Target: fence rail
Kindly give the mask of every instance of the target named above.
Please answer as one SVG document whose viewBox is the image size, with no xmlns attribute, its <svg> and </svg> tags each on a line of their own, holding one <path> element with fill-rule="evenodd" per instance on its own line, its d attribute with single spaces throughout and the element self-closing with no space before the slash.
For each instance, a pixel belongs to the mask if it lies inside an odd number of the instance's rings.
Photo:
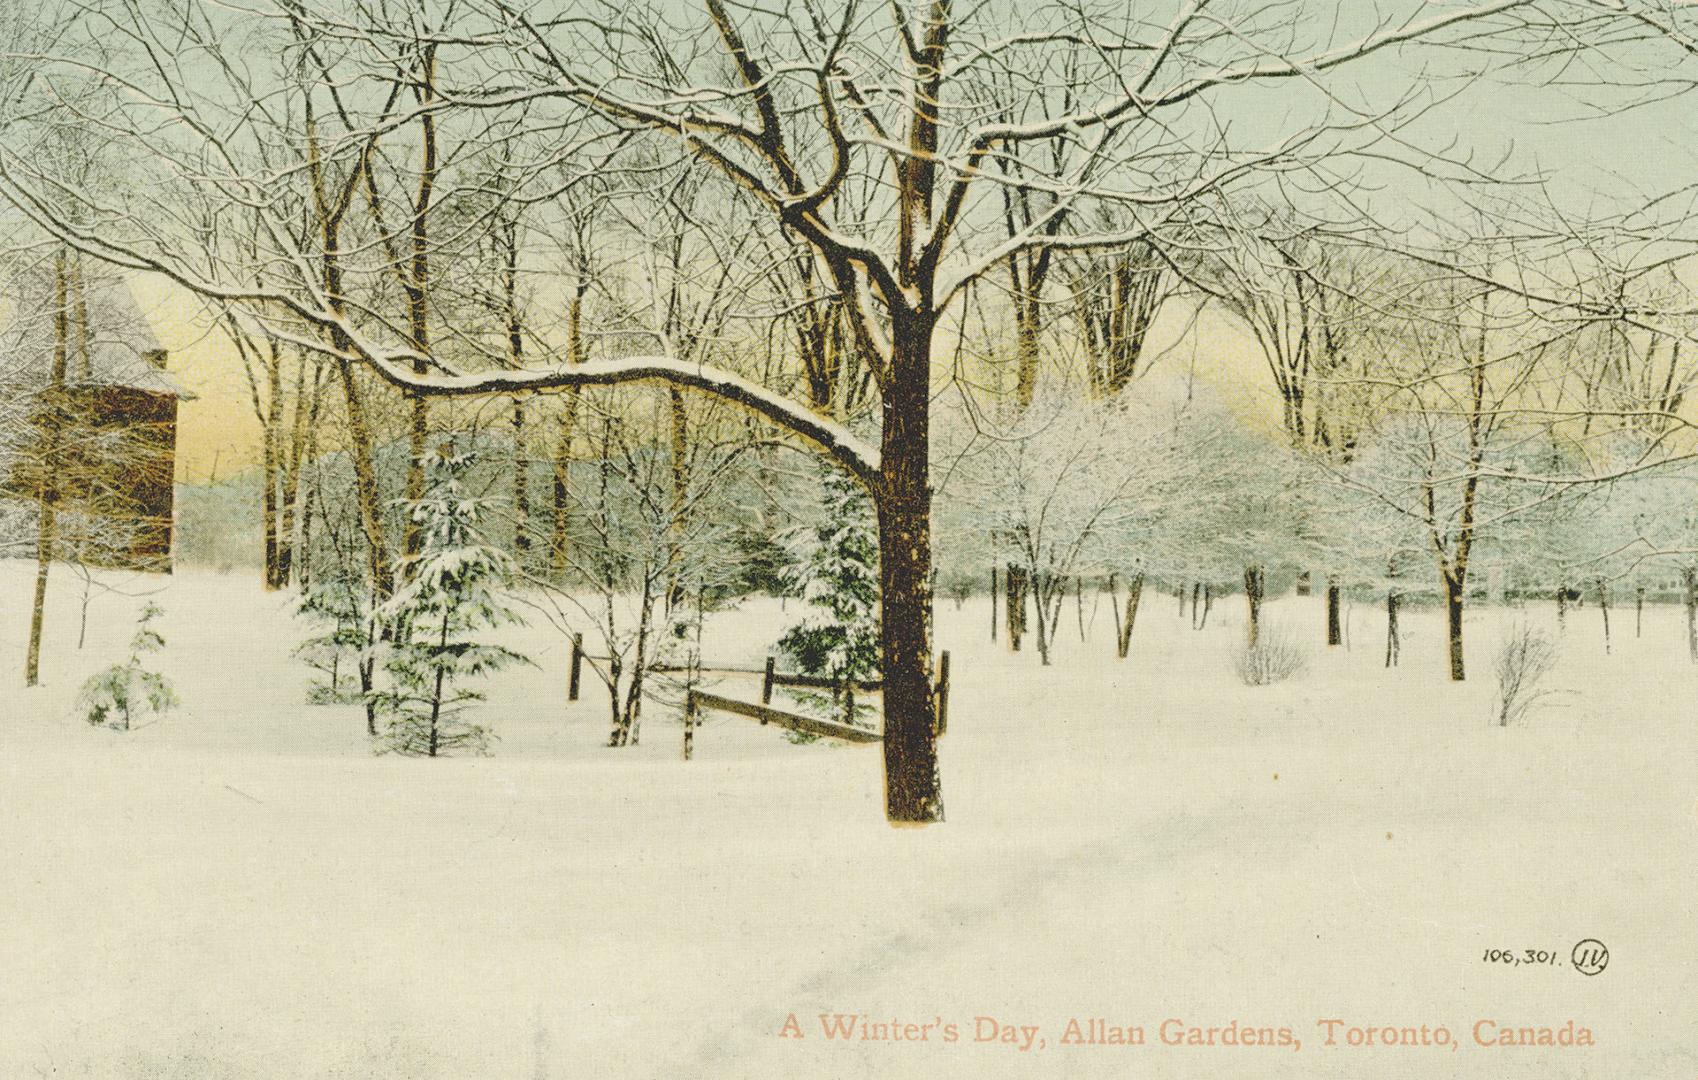
<svg viewBox="0 0 1698 1080">
<path fill-rule="evenodd" d="M 702 709 L 713 709 L 755 719 L 764 724 L 776 724 L 796 731 L 858 743 L 881 742 L 881 734 L 875 731 L 777 709 L 770 706 L 750 703 L 701 691 L 689 691 L 686 708 L 690 715 L 686 722 L 690 725 L 696 712 Z"/>
<path fill-rule="evenodd" d="M 758 675 L 763 677 L 762 701 L 769 704 L 773 686 L 812 688 L 817 689 L 838 689 L 842 684 L 828 677 L 776 671 L 774 658 L 768 657 L 765 666 L 761 668 L 731 665 L 719 666 L 697 666 L 693 670 L 696 674 Z M 581 633 L 573 636 L 569 675 L 568 700 L 575 701 L 580 698 L 582 665 L 586 659 L 606 661 L 606 657 L 595 656 L 584 651 Z M 686 673 L 692 670 L 687 664 L 648 664 L 648 671 L 658 673 Z M 860 691 L 880 691 L 883 686 L 883 678 L 851 681 L 851 688 Z"/>
<path fill-rule="evenodd" d="M 774 724 L 800 732 L 856 743 L 869 743 L 883 740 L 880 732 L 835 721 L 790 712 L 770 705 L 775 685 L 841 690 L 843 684 L 826 677 L 776 671 L 776 657 L 768 656 L 762 668 L 735 666 L 706 667 L 669 664 L 650 664 L 649 671 L 669 673 L 761 675 L 762 693 L 759 705 L 689 687 L 686 692 L 684 735 L 684 757 L 690 761 L 699 714 L 704 709 L 712 709 L 758 720 L 763 725 Z M 933 685 L 934 729 L 937 736 L 947 733 L 950 674 L 950 654 L 946 649 L 940 653 L 937 679 Z M 579 700 L 582 661 L 602 659 L 584 652 L 581 633 L 573 635 L 568 700 Z M 856 691 L 882 690 L 884 679 L 854 680 L 849 686 Z"/>
</svg>

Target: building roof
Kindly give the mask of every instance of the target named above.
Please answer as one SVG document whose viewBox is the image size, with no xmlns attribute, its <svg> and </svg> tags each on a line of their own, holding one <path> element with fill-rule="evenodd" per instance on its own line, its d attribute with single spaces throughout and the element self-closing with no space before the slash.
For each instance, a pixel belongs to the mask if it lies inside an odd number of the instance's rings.
<svg viewBox="0 0 1698 1080">
<path fill-rule="evenodd" d="M 166 355 L 127 283 L 111 271 L 90 269 L 80 305 L 73 289 L 66 381 L 69 386 L 117 386 L 189 400 L 195 396 L 162 366 Z M 46 268 L 20 284 L 7 329 L 2 336 L 23 367 L 17 374 L 30 383 L 43 383 L 49 377 L 55 349 L 55 320 L 51 317 L 57 303 L 52 268 Z M 80 312 L 86 306 L 87 334 L 82 334 Z"/>
</svg>

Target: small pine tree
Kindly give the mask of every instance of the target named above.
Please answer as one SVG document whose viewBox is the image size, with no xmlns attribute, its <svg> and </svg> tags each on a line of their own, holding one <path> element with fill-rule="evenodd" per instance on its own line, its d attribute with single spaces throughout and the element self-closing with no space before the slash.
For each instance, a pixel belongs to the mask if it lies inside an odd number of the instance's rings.
<svg viewBox="0 0 1698 1080">
<path fill-rule="evenodd" d="M 835 710 L 845 723 L 854 723 L 853 683 L 876 675 L 880 657 L 881 628 L 877 612 L 879 593 L 877 528 L 870 500 L 849 475 L 822 464 L 821 503 L 818 524 L 800 526 L 785 533 L 784 543 L 792 558 L 783 575 L 810 610 L 778 640 L 778 647 L 803 673 L 827 677 L 837 684 Z"/>
<path fill-rule="evenodd" d="M 78 703 L 90 725 L 129 730 L 135 720 L 144 715 L 162 716 L 180 702 L 171 683 L 160 674 L 145 670 L 142 657 L 162 651 L 166 640 L 152 625 L 164 610 L 150 600 L 144 607 L 130 644 L 130 655 L 124 663 L 112 665 L 89 678 L 80 689 Z"/>
<path fill-rule="evenodd" d="M 479 632 L 523 621 L 500 595 L 515 570 L 510 555 L 486 543 L 478 527 L 486 502 L 465 491 L 465 479 L 473 463 L 473 454 L 446 442 L 430 463 L 429 487 L 424 497 L 407 506 L 422 535 L 421 551 L 403 561 L 403 583 L 377 613 L 383 625 L 407 628 L 388 644 L 383 665 L 389 684 L 369 696 L 385 723 L 379 749 L 411 755 L 434 756 L 457 749 L 487 752 L 488 729 L 463 719 L 467 707 L 484 695 L 463 685 L 526 658 L 511 650 L 477 641 Z"/>
<path fill-rule="evenodd" d="M 368 662 L 371 632 L 371 600 L 369 587 L 356 574 L 342 566 L 314 578 L 297 606 L 297 614 L 315 624 L 321 631 L 301 641 L 294 654 L 322 676 L 309 686 L 308 701 L 317 705 L 359 701 L 370 688 Z M 344 665 L 356 667 L 360 677 L 358 685 L 344 689 Z"/>
</svg>

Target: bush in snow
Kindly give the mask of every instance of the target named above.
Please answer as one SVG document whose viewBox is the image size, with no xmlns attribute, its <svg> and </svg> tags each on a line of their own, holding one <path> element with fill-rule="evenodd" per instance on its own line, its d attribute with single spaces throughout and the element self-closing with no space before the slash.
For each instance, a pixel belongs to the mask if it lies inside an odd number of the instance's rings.
<svg viewBox="0 0 1698 1080">
<path fill-rule="evenodd" d="M 849 475 L 822 464 L 822 503 L 816 525 L 800 526 L 786 534 L 785 542 L 793 558 L 784 576 L 809 607 L 809 613 L 781 636 L 777 647 L 804 673 L 828 678 L 838 685 L 834 710 L 845 724 L 854 722 L 853 682 L 873 678 L 879 669 L 881 632 L 877 609 L 879 594 L 877 531 L 870 500 Z"/>
<path fill-rule="evenodd" d="M 1250 686 L 1261 686 L 1274 684 L 1302 674 L 1308 668 L 1308 654 L 1281 627 L 1261 630 L 1254 645 L 1242 644 L 1234 658 L 1235 669 L 1241 681 Z"/>
<path fill-rule="evenodd" d="M 294 654 L 323 676 L 310 685 L 307 699 L 316 705 L 360 701 L 371 689 L 371 671 L 368 651 L 371 641 L 371 606 L 369 588 L 355 572 L 338 565 L 332 571 L 313 578 L 297 608 L 297 614 L 317 624 L 320 631 L 300 642 Z M 344 686 L 344 666 L 357 670 L 358 684 Z"/>
<path fill-rule="evenodd" d="M 1500 727 L 1523 719 L 1536 703 L 1554 692 L 1539 689 L 1539 684 L 1554 667 L 1557 659 L 1556 645 L 1550 636 L 1543 631 L 1524 623 L 1515 623 L 1497 651 L 1494 662 L 1497 687 L 1497 721 Z"/>
<path fill-rule="evenodd" d="M 172 685 L 160 674 L 148 671 L 143 665 L 143 657 L 161 651 L 166 642 L 152 624 L 164 611 L 150 600 L 145 606 L 130 644 L 130 655 L 124 663 L 113 665 L 97 673 L 85 682 L 79 693 L 78 704 L 89 724 L 128 730 L 136 719 L 146 715 L 162 716 L 179 702 Z"/>
<path fill-rule="evenodd" d="M 369 695 L 378 715 L 386 720 L 379 747 L 393 752 L 434 757 L 454 749 L 487 750 L 488 728 L 462 719 L 468 705 L 484 696 L 462 684 L 527 658 L 511 650 L 477 641 L 478 632 L 522 621 L 501 597 L 501 590 L 516 569 L 508 554 L 484 542 L 477 528 L 484 502 L 467 494 L 463 481 L 474 460 L 472 454 L 445 443 L 430 464 L 430 479 L 426 497 L 409 504 L 409 510 L 424 539 L 419 553 L 402 561 L 403 583 L 378 611 L 378 621 L 394 629 L 382 664 L 390 685 Z"/>
</svg>

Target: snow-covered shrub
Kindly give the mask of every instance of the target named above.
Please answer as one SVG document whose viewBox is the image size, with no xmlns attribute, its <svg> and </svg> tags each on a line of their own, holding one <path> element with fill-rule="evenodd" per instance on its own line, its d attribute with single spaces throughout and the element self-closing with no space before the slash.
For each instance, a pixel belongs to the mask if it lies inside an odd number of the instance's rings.
<svg viewBox="0 0 1698 1080">
<path fill-rule="evenodd" d="M 1512 626 L 1497 651 L 1494 662 L 1497 690 L 1497 721 L 1500 726 L 1506 726 L 1525 717 L 1537 702 L 1551 695 L 1554 691 L 1540 689 L 1539 684 L 1554 667 L 1557 659 L 1557 648 L 1551 637 L 1543 631 L 1525 623 L 1518 622 Z"/>
<path fill-rule="evenodd" d="M 1250 686 L 1264 686 L 1284 681 L 1306 672 L 1308 665 L 1308 653 L 1282 628 L 1268 628 L 1261 631 L 1254 646 L 1247 643 L 1240 646 L 1234 658 L 1235 669 L 1241 681 Z"/>
<path fill-rule="evenodd" d="M 839 719 L 848 724 L 854 722 L 853 682 L 871 679 L 879 669 L 880 653 L 878 542 L 871 501 L 852 478 L 837 469 L 821 465 L 823 499 L 817 523 L 796 528 L 784 537 L 794 557 L 785 577 L 808 606 L 809 612 L 781 636 L 777 647 L 806 674 L 829 678 L 840 687 L 835 704 Z M 810 699 L 807 704 L 828 704 Z"/>
<path fill-rule="evenodd" d="M 130 644 L 130 655 L 124 663 L 112 665 L 89 678 L 80 689 L 78 706 L 89 724 L 129 730 L 135 720 L 147 715 L 162 716 L 179 702 L 171 683 L 161 675 L 147 670 L 143 664 L 143 657 L 161 651 L 166 642 L 152 624 L 164 611 L 151 601 L 145 605 Z"/>
<path fill-rule="evenodd" d="M 381 622 L 394 630 L 382 665 L 390 683 L 369 696 L 386 722 L 379 748 L 409 755 L 435 756 L 454 749 L 487 750 L 488 729 L 462 719 L 467 706 L 484 696 L 462 685 L 526 658 L 511 650 L 476 640 L 481 631 L 522 621 L 501 595 L 516 568 L 510 555 L 484 542 L 477 528 L 485 502 L 467 493 L 463 481 L 472 464 L 472 454 L 444 444 L 433 460 L 426 496 L 408 507 L 423 536 L 422 551 L 402 561 L 403 583 L 377 613 Z"/>
<path fill-rule="evenodd" d="M 300 642 L 294 654 L 322 676 L 310 685 L 307 699 L 314 704 L 332 704 L 359 701 L 370 689 L 369 649 L 371 632 L 371 606 L 368 586 L 351 570 L 339 566 L 313 579 L 297 607 L 297 614 L 315 624 L 318 631 Z M 349 680 L 345 687 L 345 667 L 359 676 L 357 685 Z"/>
</svg>

